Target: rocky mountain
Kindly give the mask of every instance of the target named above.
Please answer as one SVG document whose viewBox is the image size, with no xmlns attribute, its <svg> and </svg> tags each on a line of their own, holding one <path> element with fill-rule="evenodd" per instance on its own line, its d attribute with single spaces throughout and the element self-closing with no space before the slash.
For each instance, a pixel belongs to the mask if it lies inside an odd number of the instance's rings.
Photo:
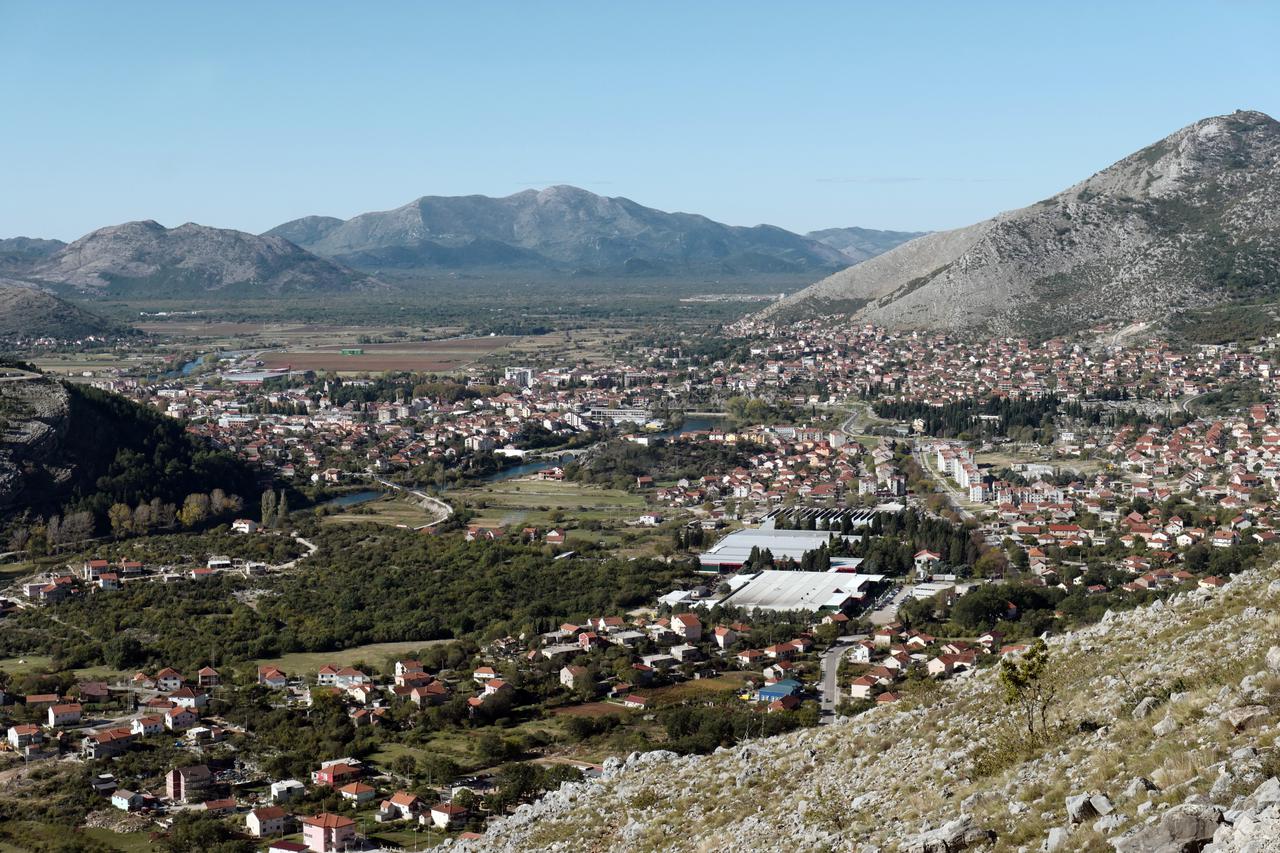
<svg viewBox="0 0 1280 853">
<path fill-rule="evenodd" d="M 1049 640 L 1048 676 L 1056 690 L 1045 735 L 1028 738 L 1020 710 L 1006 702 L 994 667 L 904 694 L 903 699 L 824 726 L 719 749 L 713 755 L 683 757 L 659 750 L 606 761 L 601 778 L 565 785 L 490 826 L 482 840 L 458 844 L 463 851 L 742 851 L 900 851 L 904 853 L 956 853 L 963 850 L 1147 853 L 1167 851 L 1275 851 L 1280 849 L 1280 745 L 1280 629 L 1273 613 L 1280 604 L 1280 568 L 1239 573 L 1220 590 L 1193 589 L 1129 612 L 1106 613 L 1098 624 Z"/>
<path fill-rule="evenodd" d="M 32 264 L 53 254 L 66 245 L 63 241 L 38 238 L 17 237 L 0 239 L 0 269 L 11 269 Z"/>
<path fill-rule="evenodd" d="M 0 340 L 26 339 L 47 337 L 68 340 L 77 340 L 92 336 L 108 336 L 124 334 L 130 331 L 121 325 L 85 310 L 61 298 L 29 286 L 0 279 Z"/>
<path fill-rule="evenodd" d="M 832 228 L 806 233 L 806 237 L 821 242 L 838 250 L 855 262 L 861 262 L 881 254 L 918 237 L 924 236 L 929 232 L 909 232 L 869 229 L 857 227 Z"/>
<path fill-rule="evenodd" d="M 539 191 L 529 190 L 502 198 L 479 196 L 421 198 L 395 210 L 362 214 L 346 221 L 314 216 L 288 222 L 265 233 L 269 236 L 282 237 L 320 255 L 367 270 L 398 269 L 520 268 L 542 270 L 664 274 L 694 271 L 724 273 L 833 271 L 854 262 L 836 247 L 772 226 L 741 227 L 724 225 L 699 215 L 663 212 L 623 198 L 608 198 L 569 186 L 555 186 Z"/>
<path fill-rule="evenodd" d="M 829 277 L 768 308 L 764 317 L 837 312 L 894 327 L 1053 334 L 1101 323 L 1161 319 L 1170 313 L 1236 302 L 1275 299 L 1280 290 L 1280 123 L 1259 112 L 1240 112 L 1201 120 L 1139 151 L 1051 198 L 962 229 L 929 234 Z"/>
<path fill-rule="evenodd" d="M 100 228 L 43 258 L 15 277 L 52 285 L 66 285 L 83 292 L 153 296 L 197 295 L 213 291 L 233 295 L 339 292 L 380 286 L 375 279 L 314 255 L 280 237 L 255 235 L 189 223 L 170 229 L 149 220 Z"/>
</svg>

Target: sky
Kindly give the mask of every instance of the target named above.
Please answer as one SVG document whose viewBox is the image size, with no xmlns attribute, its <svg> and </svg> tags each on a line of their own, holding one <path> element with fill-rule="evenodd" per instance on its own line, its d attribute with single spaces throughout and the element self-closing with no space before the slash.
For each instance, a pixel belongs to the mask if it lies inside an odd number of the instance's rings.
<svg viewBox="0 0 1280 853">
<path fill-rule="evenodd" d="M 926 231 L 961 226 L 1042 199 L 1195 120 L 1243 108 L 1280 113 L 1280 2 L 810 2 L 798 4 L 733 0 L 698 2 L 327 3 L 323 2 L 118 3 L 0 0 L 0 234 L 73 239 L 97 227 L 140 218 L 175 226 L 190 221 L 257 232 L 310 213 L 344 217 L 398 206 L 422 195 L 502 194 L 564 183 L 658 208 L 700 213 L 737 226 L 770 223 L 800 232 L 839 225 Z"/>
</svg>

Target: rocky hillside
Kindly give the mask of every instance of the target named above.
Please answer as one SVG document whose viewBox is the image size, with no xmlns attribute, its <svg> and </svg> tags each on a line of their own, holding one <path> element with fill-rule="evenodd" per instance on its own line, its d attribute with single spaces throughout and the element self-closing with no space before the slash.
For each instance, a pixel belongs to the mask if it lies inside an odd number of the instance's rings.
<svg viewBox="0 0 1280 853">
<path fill-rule="evenodd" d="M 1276 851 L 1280 816 L 1280 750 L 1275 743 L 1280 731 L 1280 570 L 1273 568 L 1240 574 L 1221 589 L 1184 592 L 1142 610 L 1108 614 L 1099 624 L 1050 641 L 1050 672 L 1059 687 L 1048 739 L 1032 744 L 1003 698 L 994 669 L 913 690 L 901 701 L 823 727 L 747 743 L 700 758 L 655 751 L 608 762 L 602 780 L 569 784 L 494 825 L 484 839 L 463 850 L 508 851 L 896 851 L 951 853 L 962 850 L 1021 851 Z"/>
<path fill-rule="evenodd" d="M 283 237 L 315 253 L 367 270 L 497 268 L 651 274 L 703 271 L 726 273 L 833 271 L 854 261 L 833 246 L 771 226 L 731 227 L 698 215 L 662 212 L 623 198 L 607 198 L 570 186 L 555 186 L 540 191 L 530 190 L 502 198 L 479 196 L 421 198 L 395 210 L 362 214 L 346 221 L 314 216 L 288 222 L 267 232 L 267 236 Z"/>
<path fill-rule="evenodd" d="M 30 265 L 55 253 L 66 245 L 63 241 L 38 238 L 16 237 L 0 239 L 0 270 Z"/>
<path fill-rule="evenodd" d="M 87 293 L 152 296 L 197 295 L 215 290 L 231 295 L 251 295 L 346 291 L 380 286 L 375 279 L 309 253 L 281 237 L 264 237 L 189 223 L 175 228 L 166 228 L 153 221 L 141 221 L 98 229 L 40 260 L 16 277 L 52 285 L 65 285 Z"/>
<path fill-rule="evenodd" d="M 893 327 L 1052 334 L 1105 322 L 1162 319 L 1171 311 L 1201 308 L 1227 302 L 1273 300 L 1280 295 L 1280 123 L 1259 112 L 1241 112 L 1201 120 L 1147 147 L 1053 197 L 966 228 L 929 234 L 828 278 L 769 308 L 764 316 L 841 312 Z"/>
<path fill-rule="evenodd" d="M 857 227 L 833 228 L 810 232 L 806 236 L 838 250 L 856 262 L 861 262 L 881 254 L 918 237 L 924 236 L 929 232 L 909 232 L 869 229 Z"/>
<path fill-rule="evenodd" d="M 66 340 L 77 340 L 92 336 L 111 336 L 129 333 L 127 328 L 76 306 L 65 300 L 34 288 L 0 279 L 0 340 L 32 339 L 48 337 Z"/>
</svg>

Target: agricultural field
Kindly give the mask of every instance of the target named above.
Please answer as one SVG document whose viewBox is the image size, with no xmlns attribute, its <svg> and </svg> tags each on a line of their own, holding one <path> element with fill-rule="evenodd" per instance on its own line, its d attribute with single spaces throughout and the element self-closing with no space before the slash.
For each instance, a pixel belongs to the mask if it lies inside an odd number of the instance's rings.
<svg viewBox="0 0 1280 853">
<path fill-rule="evenodd" d="M 407 341 L 399 343 L 334 345 L 319 347 L 294 347 L 262 353 L 258 359 L 269 369 L 291 367 L 295 370 L 335 371 L 341 373 L 358 373 L 392 371 L 412 371 L 442 373 L 464 369 L 482 357 L 501 350 L 512 342 L 513 338 L 492 336 L 476 338 L 458 338 L 434 341 Z M 354 354 L 343 350 L 359 351 Z"/>
</svg>

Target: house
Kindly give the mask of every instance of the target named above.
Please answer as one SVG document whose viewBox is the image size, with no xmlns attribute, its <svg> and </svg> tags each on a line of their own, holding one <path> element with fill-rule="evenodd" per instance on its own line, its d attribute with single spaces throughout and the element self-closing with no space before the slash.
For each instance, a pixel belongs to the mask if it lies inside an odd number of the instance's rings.
<svg viewBox="0 0 1280 853">
<path fill-rule="evenodd" d="M 219 816 L 229 814 L 235 811 L 236 806 L 236 802 L 234 798 L 223 798 L 205 801 L 203 805 L 206 812 Z"/>
<path fill-rule="evenodd" d="M 305 792 L 305 786 L 299 780 L 290 779 L 272 782 L 269 789 L 271 802 L 286 802 L 301 797 Z"/>
<path fill-rule="evenodd" d="M 422 675 L 426 673 L 424 667 L 420 661 L 406 659 L 396 661 L 394 669 L 394 675 L 397 684 L 401 684 L 406 676 Z"/>
<path fill-rule="evenodd" d="M 47 724 L 51 729 L 69 725 L 74 725 L 80 722 L 82 714 L 82 706 L 78 703 L 67 703 L 50 706 L 47 711 Z"/>
<path fill-rule="evenodd" d="M 166 795 L 169 800 L 176 803 L 200 802 L 206 799 L 214 783 L 213 774 L 205 764 L 172 769 L 166 777 Z"/>
<path fill-rule="evenodd" d="M 199 715 L 193 709 L 185 707 L 172 707 L 165 712 L 164 716 L 166 728 L 171 731 L 180 731 L 190 727 L 199 721 Z"/>
<path fill-rule="evenodd" d="M 382 801 L 376 819 L 381 822 L 396 820 L 406 820 L 416 818 L 422 811 L 423 803 L 420 797 L 404 791 L 398 791 L 389 798 Z"/>
<path fill-rule="evenodd" d="M 117 788 L 112 794 L 110 799 L 112 806 L 120 810 L 128 812 L 139 808 L 143 805 L 144 799 L 142 794 L 123 789 Z"/>
<path fill-rule="evenodd" d="M 933 565 L 941 561 L 941 555 L 937 553 L 927 550 L 921 550 L 916 553 L 913 559 L 914 567 L 917 573 L 922 576 L 928 574 L 931 570 Z"/>
<path fill-rule="evenodd" d="M 786 679 L 761 688 L 757 693 L 757 701 L 772 702 L 797 693 L 801 688 L 801 684 L 793 679 Z"/>
<path fill-rule="evenodd" d="M 313 853 L 336 853 L 354 846 L 356 833 L 355 823 L 351 818 L 331 813 L 321 813 L 314 816 L 302 818 L 303 830 L 303 839 L 307 849 Z"/>
<path fill-rule="evenodd" d="M 173 669 L 167 667 L 157 672 L 154 678 L 155 686 L 160 690 L 167 693 L 178 690 L 183 685 L 183 679 L 180 673 Z"/>
<path fill-rule="evenodd" d="M 578 689 L 593 683 L 588 669 L 580 666 L 564 666 L 560 671 L 560 683 L 567 688 L 571 690 Z"/>
<path fill-rule="evenodd" d="M 127 727 L 122 727 L 96 732 L 86 736 L 83 741 L 81 751 L 84 756 L 91 759 L 108 758 L 123 753 L 136 740 L 136 735 Z"/>
<path fill-rule="evenodd" d="M 197 692 L 190 687 L 184 686 L 170 694 L 167 698 L 174 706 L 197 709 L 203 707 L 207 704 L 208 699 L 205 694 Z"/>
<path fill-rule="evenodd" d="M 232 522 L 231 528 L 232 532 L 246 534 L 251 534 L 256 532 L 258 528 L 258 523 L 250 519 L 237 519 Z"/>
<path fill-rule="evenodd" d="M 149 736 L 162 733 L 165 729 L 165 719 L 163 715 L 140 716 L 132 721 L 130 727 L 130 731 L 136 736 Z"/>
<path fill-rule="evenodd" d="M 267 849 L 267 853 L 304 853 L 309 849 L 306 845 L 296 842 L 281 840 L 272 843 Z"/>
<path fill-rule="evenodd" d="M 738 634 L 733 628 L 724 626 L 717 626 L 714 631 L 715 642 L 720 649 L 726 650 L 732 647 L 738 641 Z"/>
<path fill-rule="evenodd" d="M 497 672 L 491 666 L 482 666 L 477 668 L 473 672 L 473 680 L 483 683 L 498 678 Z"/>
<path fill-rule="evenodd" d="M 40 727 L 34 724 L 22 724 L 9 727 L 7 734 L 7 739 L 11 749 L 22 754 L 26 753 L 41 746 L 45 740 Z"/>
<path fill-rule="evenodd" d="M 376 796 L 376 790 L 370 785 L 360 782 L 351 782 L 339 788 L 338 790 L 343 799 L 348 802 L 356 804 L 367 802 Z"/>
<path fill-rule="evenodd" d="M 257 676 L 257 684 L 275 689 L 284 688 L 287 684 L 287 674 L 275 666 L 264 665 L 258 667 Z"/>
<path fill-rule="evenodd" d="M 701 638 L 702 626 L 701 621 L 695 613 L 681 613 L 672 616 L 670 628 L 681 638 L 689 642 L 696 642 Z"/>
<path fill-rule="evenodd" d="M 324 765 L 319 770 L 312 772 L 312 780 L 314 784 L 335 787 L 339 787 L 357 779 L 363 775 L 362 769 L 345 762 L 339 761 Z"/>
<path fill-rule="evenodd" d="M 868 675 L 863 675 L 854 680 L 850 686 L 850 696 L 854 699 L 865 700 L 871 698 L 878 683 L 878 681 Z"/>
<path fill-rule="evenodd" d="M 207 666 L 200 669 L 197 674 L 197 687 L 204 689 L 209 689 L 218 686 L 220 682 L 220 677 L 217 671 L 211 667 Z"/>
<path fill-rule="evenodd" d="M 637 694 L 627 694 L 622 700 L 624 707 L 635 709 L 644 709 L 648 707 L 650 701 L 648 697 Z"/>
<path fill-rule="evenodd" d="M 567 537 L 566 533 L 563 529 L 558 528 L 547 531 L 543 539 L 547 544 L 554 545 L 561 545 L 565 544 Z"/>
<path fill-rule="evenodd" d="M 268 806 L 254 809 L 246 815 L 246 829 L 251 836 L 261 838 L 285 834 L 286 824 L 286 811 L 280 806 Z"/>
<path fill-rule="evenodd" d="M 421 822 L 426 824 L 429 820 L 436 828 L 445 829 L 456 827 L 464 823 L 468 815 L 467 809 L 450 803 L 439 803 L 431 807 L 429 814 L 422 815 Z"/>
</svg>

